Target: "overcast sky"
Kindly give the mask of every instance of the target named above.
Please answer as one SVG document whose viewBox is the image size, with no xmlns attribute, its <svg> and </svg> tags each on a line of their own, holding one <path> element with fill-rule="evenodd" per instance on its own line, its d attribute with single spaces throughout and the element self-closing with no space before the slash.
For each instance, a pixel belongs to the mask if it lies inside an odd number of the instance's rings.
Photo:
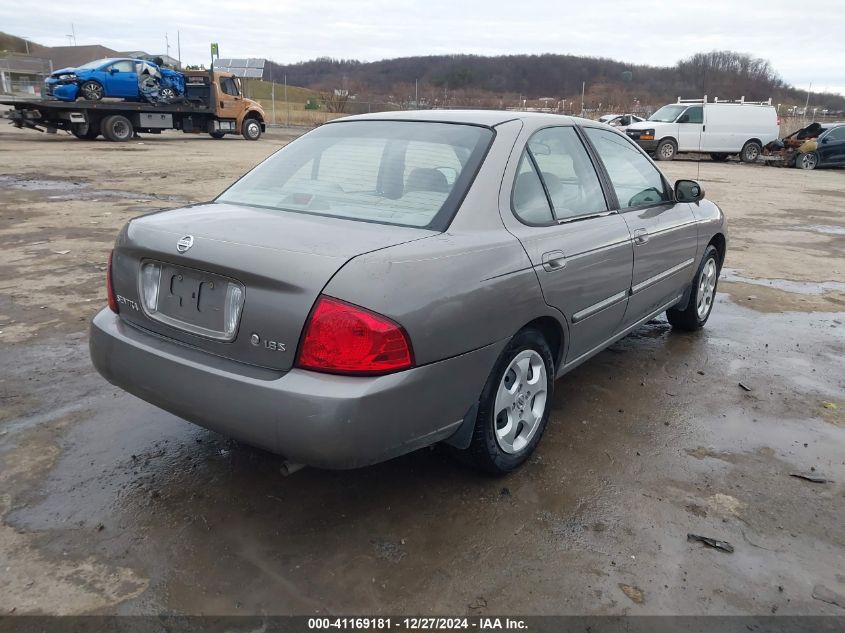
<svg viewBox="0 0 845 633">
<path fill-rule="evenodd" d="M 213 0 L 182 0 L 178 4 L 148 0 L 118 3 L 95 0 L 40 0 L 33 6 L 10 0 L 0 0 L 0 30 L 47 45 L 66 45 L 73 23 L 78 44 L 101 44 L 117 50 L 143 50 L 155 54 L 165 52 L 165 34 L 169 34 L 171 55 L 177 57 L 177 31 L 181 32 L 181 56 L 184 63 L 208 63 L 209 42 L 219 42 L 221 57 L 265 57 L 284 64 L 326 56 L 371 61 L 391 57 L 426 54 L 469 53 L 489 55 L 512 53 L 562 53 L 607 57 L 635 63 L 669 65 L 696 52 L 727 48 L 768 59 L 786 81 L 800 88 L 845 93 L 845 2 L 838 0 L 810 5 L 792 0 L 602 0 L 595 2 L 516 0 L 288 0 L 254 3 Z"/>
</svg>

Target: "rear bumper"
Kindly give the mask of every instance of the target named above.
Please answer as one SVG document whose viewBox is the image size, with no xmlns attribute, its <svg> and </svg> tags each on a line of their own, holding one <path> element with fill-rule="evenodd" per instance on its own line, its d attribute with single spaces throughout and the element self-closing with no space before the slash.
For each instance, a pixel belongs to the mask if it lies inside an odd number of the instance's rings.
<svg viewBox="0 0 845 633">
<path fill-rule="evenodd" d="M 447 438 L 456 431 L 466 413 L 478 398 L 491 369 L 506 341 L 435 363 L 394 374 L 377 377 L 349 377 L 329 375 L 295 369 L 283 373 L 248 366 L 178 344 L 124 323 L 119 317 L 105 308 L 92 320 L 89 343 L 93 365 L 109 382 L 159 407 L 202 426 L 285 456 L 292 462 L 327 468 L 353 468 L 383 461 Z"/>
</svg>

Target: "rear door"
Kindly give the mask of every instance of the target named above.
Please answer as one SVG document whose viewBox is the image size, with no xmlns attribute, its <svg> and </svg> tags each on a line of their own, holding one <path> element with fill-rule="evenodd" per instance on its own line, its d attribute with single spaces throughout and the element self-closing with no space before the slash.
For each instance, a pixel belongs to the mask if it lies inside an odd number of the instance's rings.
<svg viewBox="0 0 845 633">
<path fill-rule="evenodd" d="M 600 346 L 620 329 L 627 302 L 633 259 L 631 240 L 626 223 L 619 215 L 609 209 L 597 172 L 576 129 L 570 126 L 545 128 L 537 131 L 520 150 L 518 169 L 512 185 L 510 209 L 519 222 L 507 222 L 509 228 L 521 241 L 537 274 L 546 302 L 561 311 L 569 324 L 569 346 L 566 362 L 570 362 Z"/>
<path fill-rule="evenodd" d="M 633 239 L 634 264 L 630 295 L 623 325 L 627 327 L 657 311 L 681 294 L 693 277 L 697 245 L 697 224 L 690 205 L 686 203 L 675 203 L 673 194 L 661 173 L 636 145 L 623 136 L 607 130 L 589 127 L 584 129 L 603 164 L 615 194 L 614 206 L 627 223 Z"/>
<path fill-rule="evenodd" d="M 701 150 L 701 140 L 703 127 L 703 106 L 696 105 L 688 108 L 678 119 L 678 151 L 683 152 L 688 151 L 695 152 Z"/>
</svg>

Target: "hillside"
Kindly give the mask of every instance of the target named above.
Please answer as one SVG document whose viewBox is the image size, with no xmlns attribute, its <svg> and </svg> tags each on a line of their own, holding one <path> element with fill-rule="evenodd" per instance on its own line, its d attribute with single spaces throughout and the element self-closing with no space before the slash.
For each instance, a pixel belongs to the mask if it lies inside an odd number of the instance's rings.
<svg viewBox="0 0 845 633">
<path fill-rule="evenodd" d="M 774 102 L 786 105 L 803 105 L 807 93 L 786 84 L 767 61 L 727 50 L 700 54 L 666 67 L 629 64 L 612 59 L 553 54 L 535 55 L 507 55 L 490 57 L 471 55 L 451 55 L 408 57 L 369 62 L 325 58 L 289 65 L 273 65 L 274 79 L 280 82 L 285 74 L 289 83 L 323 90 L 346 88 L 360 94 L 379 96 L 395 95 L 401 100 L 418 90 L 421 98 L 451 99 L 483 102 L 484 98 L 500 99 L 520 95 L 528 99 L 547 97 L 579 100 L 583 81 L 590 99 L 606 104 L 640 102 L 644 104 L 661 103 L 678 97 L 718 96 L 724 99 L 744 96 L 750 100 L 764 100 L 772 97 Z M 845 109 L 845 96 L 814 93 L 810 101 L 818 107 L 840 110 Z"/>
</svg>

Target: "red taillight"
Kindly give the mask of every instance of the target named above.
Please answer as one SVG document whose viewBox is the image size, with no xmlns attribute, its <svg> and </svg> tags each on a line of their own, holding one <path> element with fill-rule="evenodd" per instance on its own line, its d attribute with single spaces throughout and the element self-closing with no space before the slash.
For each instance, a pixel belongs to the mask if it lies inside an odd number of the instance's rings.
<svg viewBox="0 0 845 633">
<path fill-rule="evenodd" d="M 414 364 L 410 342 L 403 328 L 389 319 L 370 311 L 327 296 L 321 296 L 313 310 L 303 336 L 296 364 L 300 368 L 329 373 L 368 375 L 384 374 L 409 368 Z"/>
<path fill-rule="evenodd" d="M 113 284 L 112 273 L 112 267 L 113 251 L 109 255 L 107 268 L 106 281 L 107 287 L 108 307 L 115 313 L 119 313 L 119 308 Z"/>
</svg>

